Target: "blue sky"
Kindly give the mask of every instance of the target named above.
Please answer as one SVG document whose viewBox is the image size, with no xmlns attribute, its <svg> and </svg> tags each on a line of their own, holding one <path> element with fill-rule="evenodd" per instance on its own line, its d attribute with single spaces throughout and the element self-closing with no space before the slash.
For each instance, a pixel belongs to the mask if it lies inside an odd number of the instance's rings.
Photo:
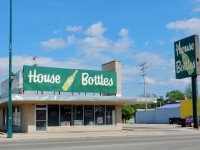
<svg viewBox="0 0 200 150">
<path fill-rule="evenodd" d="M 85 1 L 81 0 L 44 0 L 40 1 L 32 0 L 13 0 L 13 25 L 12 29 L 13 35 L 13 72 L 17 72 L 18 70 L 22 70 L 23 65 L 34 65 L 33 57 L 37 56 L 37 64 L 41 66 L 45 66 L 80 69 L 101 70 L 101 64 L 114 60 L 121 60 L 122 76 L 122 96 L 137 96 L 144 93 L 142 74 L 140 63 L 146 62 L 146 93 L 166 96 L 167 91 L 178 90 L 184 92 L 186 86 L 191 80 L 190 78 L 180 79 L 175 79 L 174 50 L 173 43 L 178 40 L 194 34 L 200 35 L 200 0 L 144 0 L 136 1 L 138 0 L 89 0 Z M 8 56 L 9 34 L 9 1 L 0 0 L 0 78 L 0 82 L 6 79 L 8 75 Z"/>
</svg>

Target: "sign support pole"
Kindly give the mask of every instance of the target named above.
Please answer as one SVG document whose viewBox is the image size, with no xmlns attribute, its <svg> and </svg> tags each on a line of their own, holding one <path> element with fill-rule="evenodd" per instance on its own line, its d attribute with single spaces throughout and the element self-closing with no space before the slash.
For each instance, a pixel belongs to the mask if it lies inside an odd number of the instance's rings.
<svg viewBox="0 0 200 150">
<path fill-rule="evenodd" d="M 197 75 L 191 77 L 192 79 L 192 102 L 193 106 L 192 104 L 193 108 L 193 119 L 194 127 L 195 129 L 199 129 L 199 122 L 198 107 L 198 92 L 197 79 Z"/>
</svg>

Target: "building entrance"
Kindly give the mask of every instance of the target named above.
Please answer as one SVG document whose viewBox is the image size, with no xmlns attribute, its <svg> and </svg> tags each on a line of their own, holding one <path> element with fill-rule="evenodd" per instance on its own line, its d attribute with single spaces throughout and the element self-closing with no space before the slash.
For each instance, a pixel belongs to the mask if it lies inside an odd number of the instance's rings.
<svg viewBox="0 0 200 150">
<path fill-rule="evenodd" d="M 47 119 L 46 121 L 47 116 L 46 118 L 47 113 L 45 112 L 47 112 L 46 107 L 46 105 L 36 105 L 36 131 L 46 131 L 46 123 Z"/>
</svg>

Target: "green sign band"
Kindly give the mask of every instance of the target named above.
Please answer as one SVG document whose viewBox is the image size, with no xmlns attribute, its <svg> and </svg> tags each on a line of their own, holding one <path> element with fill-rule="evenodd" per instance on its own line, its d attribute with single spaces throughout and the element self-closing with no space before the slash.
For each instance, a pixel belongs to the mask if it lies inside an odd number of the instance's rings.
<svg viewBox="0 0 200 150">
<path fill-rule="evenodd" d="M 24 90 L 43 91 L 50 91 L 71 92 L 80 92 L 101 93 L 105 93 L 112 94 L 116 93 L 117 89 L 116 84 L 117 86 L 116 73 L 116 72 L 97 71 L 87 70 L 68 69 L 60 68 L 41 67 L 37 66 L 24 66 L 23 69 L 23 84 Z"/>
<path fill-rule="evenodd" d="M 198 35 L 195 35 L 188 37 L 181 40 L 175 42 L 174 45 L 175 62 L 175 66 L 176 78 L 179 79 L 188 77 L 193 76 L 198 74 L 199 62 L 199 58 L 198 39 Z"/>
</svg>

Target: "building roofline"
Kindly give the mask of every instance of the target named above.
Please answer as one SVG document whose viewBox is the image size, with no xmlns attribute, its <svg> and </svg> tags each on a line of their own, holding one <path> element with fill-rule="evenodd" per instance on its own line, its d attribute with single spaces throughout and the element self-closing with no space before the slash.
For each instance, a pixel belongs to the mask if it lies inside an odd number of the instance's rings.
<svg viewBox="0 0 200 150">
<path fill-rule="evenodd" d="M 113 62 L 122 62 L 119 60 L 115 60 L 102 64 L 102 66 Z"/>
</svg>

